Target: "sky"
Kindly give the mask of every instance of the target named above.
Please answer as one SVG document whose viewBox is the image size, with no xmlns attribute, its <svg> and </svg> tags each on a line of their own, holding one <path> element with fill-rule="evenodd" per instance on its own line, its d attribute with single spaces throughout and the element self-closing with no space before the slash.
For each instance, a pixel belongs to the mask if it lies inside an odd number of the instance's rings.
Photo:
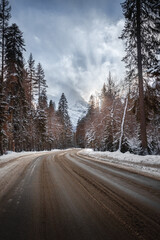
<svg viewBox="0 0 160 240">
<path fill-rule="evenodd" d="M 74 102 L 82 97 L 88 102 L 90 95 L 100 91 L 103 85 L 107 80 L 108 75 L 110 71 L 115 81 L 123 81 L 125 71 L 124 64 L 121 60 L 124 56 L 124 43 L 119 38 L 124 25 L 124 20 L 120 4 L 123 0 L 42 0 L 9 0 L 12 8 L 11 14 L 12 16 L 11 21 L 17 24 L 23 33 L 26 47 L 26 51 L 24 55 L 27 62 L 31 52 L 37 65 L 40 61 L 44 69 L 48 87 L 47 91 L 50 96 L 60 97 L 61 93 L 64 92 L 69 102 Z"/>
</svg>

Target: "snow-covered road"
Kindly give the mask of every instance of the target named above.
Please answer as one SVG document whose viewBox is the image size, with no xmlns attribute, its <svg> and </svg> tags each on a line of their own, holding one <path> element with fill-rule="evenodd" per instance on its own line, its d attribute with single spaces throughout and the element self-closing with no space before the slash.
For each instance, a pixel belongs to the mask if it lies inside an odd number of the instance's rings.
<svg viewBox="0 0 160 240">
<path fill-rule="evenodd" d="M 126 240 L 139 239 L 151 240 L 160 239 L 160 182 L 157 174 L 152 175 L 152 171 L 148 177 L 143 171 L 138 170 L 132 166 L 127 169 L 125 164 L 117 164 L 118 158 L 114 158 L 103 156 L 99 156 L 89 150 L 71 149 L 70 150 L 46 152 L 10 154 L 6 156 L 0 157 L 0 239 L 7 240 L 15 239 L 18 240 L 64 240 L 82 240 L 102 240 L 107 239 L 111 240 L 120 239 Z M 94 154 L 94 157 L 90 155 Z"/>
</svg>

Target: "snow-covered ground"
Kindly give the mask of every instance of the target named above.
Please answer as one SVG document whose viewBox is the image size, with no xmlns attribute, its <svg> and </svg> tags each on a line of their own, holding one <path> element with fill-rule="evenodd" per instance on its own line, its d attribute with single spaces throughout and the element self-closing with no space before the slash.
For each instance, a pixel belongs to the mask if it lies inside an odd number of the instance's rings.
<svg viewBox="0 0 160 240">
<path fill-rule="evenodd" d="M 153 176 L 158 177 L 159 180 L 160 178 L 160 156 L 156 155 L 151 155 L 141 156 L 132 154 L 127 152 L 128 153 L 122 153 L 118 151 L 116 152 L 98 152 L 94 151 L 91 149 L 83 149 L 78 152 L 78 154 L 82 155 L 96 159 L 96 161 L 100 161 L 107 162 L 111 164 L 115 164 L 123 168 L 125 168 L 130 169 L 134 171 L 139 172 Z M 21 153 L 10 152 L 6 155 L 0 156 L 0 163 L 4 163 L 16 158 L 24 157 L 30 155 L 32 155 L 32 157 L 44 154 L 48 152 L 49 151 L 44 151 L 40 152 L 19 152 Z M 54 151 L 61 151 L 59 150 L 51 150 Z"/>
<path fill-rule="evenodd" d="M 8 153 L 2 156 L 0 156 L 0 163 L 8 162 L 9 161 L 15 158 L 18 158 L 30 155 L 37 156 L 35 155 L 40 155 L 51 152 L 49 151 L 42 151 L 38 152 L 34 151 L 29 152 L 29 151 L 27 152 L 24 151 L 20 152 L 6 152 Z M 55 150 L 50 150 L 53 151 L 61 151 L 58 149 L 53 149 Z"/>
<path fill-rule="evenodd" d="M 0 157 L 0 163 L 8 162 L 9 161 L 13 159 L 23 157 L 31 155 L 34 157 L 35 156 L 44 154 L 54 152 L 65 151 L 63 150 L 58 149 L 54 149 L 50 151 L 45 150 L 43 151 L 29 151 L 25 152 L 25 151 L 20 152 L 16 152 L 8 151 L 7 154 L 5 154 L 1 156 Z M 64 150 L 67 151 L 71 149 L 66 149 L 68 150 Z"/>
<path fill-rule="evenodd" d="M 84 155 L 85 156 L 94 158 L 99 161 L 106 161 L 111 164 L 115 164 L 121 167 L 133 170 L 134 171 L 143 173 L 149 175 L 154 176 L 160 178 L 160 156 L 156 155 L 151 155 L 141 156 L 132 154 L 128 152 L 126 153 L 121 153 L 120 151 L 112 152 L 100 152 L 94 151 L 91 149 L 84 149 L 79 152 L 80 155 Z"/>
<path fill-rule="evenodd" d="M 14 158 L 18 158 L 22 156 L 33 154 L 35 154 L 36 156 L 37 152 L 18 152 L 20 153 L 14 152 L 8 152 L 8 153 L 2 156 L 0 156 L 0 163 L 5 162 L 7 162 L 13 159 Z"/>
</svg>

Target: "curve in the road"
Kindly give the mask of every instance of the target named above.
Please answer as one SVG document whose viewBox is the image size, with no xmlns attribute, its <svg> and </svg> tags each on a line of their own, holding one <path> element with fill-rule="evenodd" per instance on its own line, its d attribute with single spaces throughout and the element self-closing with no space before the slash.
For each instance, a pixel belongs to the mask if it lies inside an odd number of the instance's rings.
<svg viewBox="0 0 160 240">
<path fill-rule="evenodd" d="M 78 154 L 78 150 L 74 150 L 43 153 L 26 156 L 14 159 L 1 165 L 2 174 L 0 174 L 0 239 L 5 240 L 62 240 L 82 240 L 94 239 L 92 240 L 142 239 L 151 240 L 160 239 L 160 181 L 128 171 L 105 163 L 96 161 L 95 159 L 87 158 Z"/>
</svg>

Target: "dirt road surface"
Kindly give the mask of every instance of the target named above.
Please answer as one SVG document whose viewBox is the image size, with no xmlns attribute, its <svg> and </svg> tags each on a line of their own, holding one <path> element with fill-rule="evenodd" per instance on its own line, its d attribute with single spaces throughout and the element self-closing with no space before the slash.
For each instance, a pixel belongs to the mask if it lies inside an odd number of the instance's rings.
<svg viewBox="0 0 160 240">
<path fill-rule="evenodd" d="M 7 162 L 0 162 L 0 240 L 102 240 L 131 240 L 133 239 L 156 240 L 160 239 L 160 180 L 145 176 L 101 162 L 80 155 L 76 149 L 63 151 L 40 153 L 22 156 L 11 160 Z"/>
</svg>

